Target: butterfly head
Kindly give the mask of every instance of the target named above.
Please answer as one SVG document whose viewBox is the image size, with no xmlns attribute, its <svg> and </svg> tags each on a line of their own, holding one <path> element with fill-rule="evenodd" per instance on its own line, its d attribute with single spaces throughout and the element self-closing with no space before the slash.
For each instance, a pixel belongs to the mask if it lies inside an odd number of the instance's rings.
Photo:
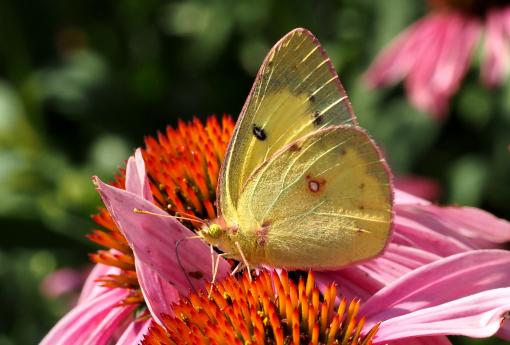
<svg viewBox="0 0 510 345">
<path fill-rule="evenodd" d="M 218 221 L 205 226 L 199 231 L 198 235 L 204 239 L 208 243 L 223 250 L 231 250 L 232 237 L 237 231 L 237 227 L 231 227 L 227 226 L 220 221 Z"/>
</svg>

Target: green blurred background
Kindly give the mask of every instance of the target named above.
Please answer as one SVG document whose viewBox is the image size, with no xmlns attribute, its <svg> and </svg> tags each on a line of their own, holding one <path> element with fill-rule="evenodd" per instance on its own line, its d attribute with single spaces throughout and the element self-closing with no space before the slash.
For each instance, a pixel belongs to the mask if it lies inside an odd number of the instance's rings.
<svg viewBox="0 0 510 345">
<path fill-rule="evenodd" d="M 89 264 L 87 253 L 95 249 L 83 236 L 94 226 L 89 218 L 100 202 L 89 179 L 94 173 L 108 180 L 146 136 L 184 119 L 226 113 L 237 116 L 250 89 L 255 74 L 268 49 L 283 35 L 294 27 L 305 27 L 314 32 L 331 56 L 362 125 L 381 143 L 395 172 L 400 175 L 419 175 L 432 179 L 441 185 L 441 202 L 483 207 L 501 217 L 510 218 L 510 156 L 507 147 L 510 141 L 510 85 L 489 92 L 479 85 L 476 62 L 458 95 L 454 98 L 449 116 L 440 123 L 412 109 L 399 87 L 381 91 L 367 91 L 361 80 L 362 75 L 379 50 L 405 27 L 425 13 L 426 5 L 419 1 L 398 0 L 276 1 L 271 0 L 251 1 L 228 0 L 220 1 L 112 1 L 0 0 L 0 271 L 0 345 L 36 343 L 67 310 L 75 297 L 72 293 L 57 297 L 46 297 L 40 283 L 49 274 L 66 266 L 85 271 Z M 470 342 L 456 339 L 458 344 L 487 344 L 491 342 Z M 492 344 L 504 344 L 496 339 Z"/>
</svg>

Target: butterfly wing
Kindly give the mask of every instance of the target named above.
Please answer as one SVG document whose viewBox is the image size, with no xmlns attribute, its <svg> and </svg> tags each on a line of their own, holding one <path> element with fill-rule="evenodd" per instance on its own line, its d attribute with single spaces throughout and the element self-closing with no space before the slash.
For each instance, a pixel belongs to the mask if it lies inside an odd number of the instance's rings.
<svg viewBox="0 0 510 345">
<path fill-rule="evenodd" d="M 362 129 L 351 126 L 334 126 L 314 132 L 284 148 L 260 166 L 249 178 L 242 192 L 237 206 L 239 213 L 239 228 L 244 229 L 239 242 L 245 246 L 245 254 L 251 255 L 248 262 L 269 264 L 277 267 L 326 269 L 339 267 L 376 256 L 384 249 L 390 237 L 392 220 L 392 189 L 390 171 L 378 148 Z"/>
<path fill-rule="evenodd" d="M 280 40 L 271 50 L 262 65 L 239 118 L 226 154 L 220 177 L 218 191 L 219 210 L 228 223 L 236 218 L 236 208 L 240 192 L 249 175 L 275 152 L 296 139 L 319 129 L 338 124 L 356 123 L 348 100 L 330 60 L 315 37 L 306 29 L 295 29 Z"/>
</svg>

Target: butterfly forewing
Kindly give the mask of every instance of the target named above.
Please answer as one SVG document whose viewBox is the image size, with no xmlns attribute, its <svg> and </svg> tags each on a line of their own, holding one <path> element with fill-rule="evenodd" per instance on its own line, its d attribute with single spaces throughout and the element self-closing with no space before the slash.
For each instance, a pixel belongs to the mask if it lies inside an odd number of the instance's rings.
<svg viewBox="0 0 510 345">
<path fill-rule="evenodd" d="M 376 256 L 385 248 L 390 235 L 392 219 L 392 195 L 389 169 L 374 143 L 362 129 L 350 126 L 336 126 L 317 131 L 300 139 L 283 149 L 261 165 L 248 180 L 238 202 L 238 223 L 244 237 L 241 242 L 247 246 L 245 251 L 253 256 L 248 261 L 289 268 L 313 268 L 318 269 L 337 268 Z"/>
<path fill-rule="evenodd" d="M 351 110 L 350 104 L 329 59 L 314 36 L 306 29 L 296 29 L 289 33 L 274 46 L 266 58 L 257 76 L 256 80 L 240 116 L 226 154 L 225 161 L 220 177 L 219 190 L 219 210 L 228 222 L 236 217 L 236 209 L 241 190 L 249 177 L 257 167 L 267 160 L 278 150 L 297 139 L 315 131 L 334 125 L 355 123 L 355 118 Z"/>
</svg>

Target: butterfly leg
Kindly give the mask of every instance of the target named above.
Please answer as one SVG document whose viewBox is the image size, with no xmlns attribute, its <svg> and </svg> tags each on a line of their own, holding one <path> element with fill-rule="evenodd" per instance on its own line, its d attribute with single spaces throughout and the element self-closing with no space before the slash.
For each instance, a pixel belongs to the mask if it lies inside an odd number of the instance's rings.
<svg viewBox="0 0 510 345">
<path fill-rule="evenodd" d="M 219 265 L 219 262 L 221 257 L 227 256 L 227 254 L 226 253 L 218 254 L 217 255 L 216 259 L 213 258 L 214 252 L 213 246 L 211 245 L 211 252 L 212 272 L 212 277 L 211 286 L 208 295 L 209 299 L 210 298 L 212 293 L 212 289 L 214 284 L 215 283 Z"/>
<path fill-rule="evenodd" d="M 223 253 L 221 254 L 217 254 L 217 256 L 215 260 L 214 259 L 213 270 L 212 283 L 213 285 L 216 281 L 216 278 L 218 270 L 220 258 L 223 257 L 227 256 L 229 254 Z M 213 254 L 212 252 L 211 254 Z"/>
<path fill-rule="evenodd" d="M 239 262 L 231 273 L 231 275 L 235 275 L 238 271 L 240 271 L 244 268 L 246 267 L 243 262 Z"/>
<path fill-rule="evenodd" d="M 251 280 L 252 282 L 252 278 L 249 264 L 245 257 L 240 245 L 238 241 L 236 241 L 235 244 L 237 248 L 238 249 L 242 259 L 243 264 L 246 266 L 250 282 Z"/>
</svg>

